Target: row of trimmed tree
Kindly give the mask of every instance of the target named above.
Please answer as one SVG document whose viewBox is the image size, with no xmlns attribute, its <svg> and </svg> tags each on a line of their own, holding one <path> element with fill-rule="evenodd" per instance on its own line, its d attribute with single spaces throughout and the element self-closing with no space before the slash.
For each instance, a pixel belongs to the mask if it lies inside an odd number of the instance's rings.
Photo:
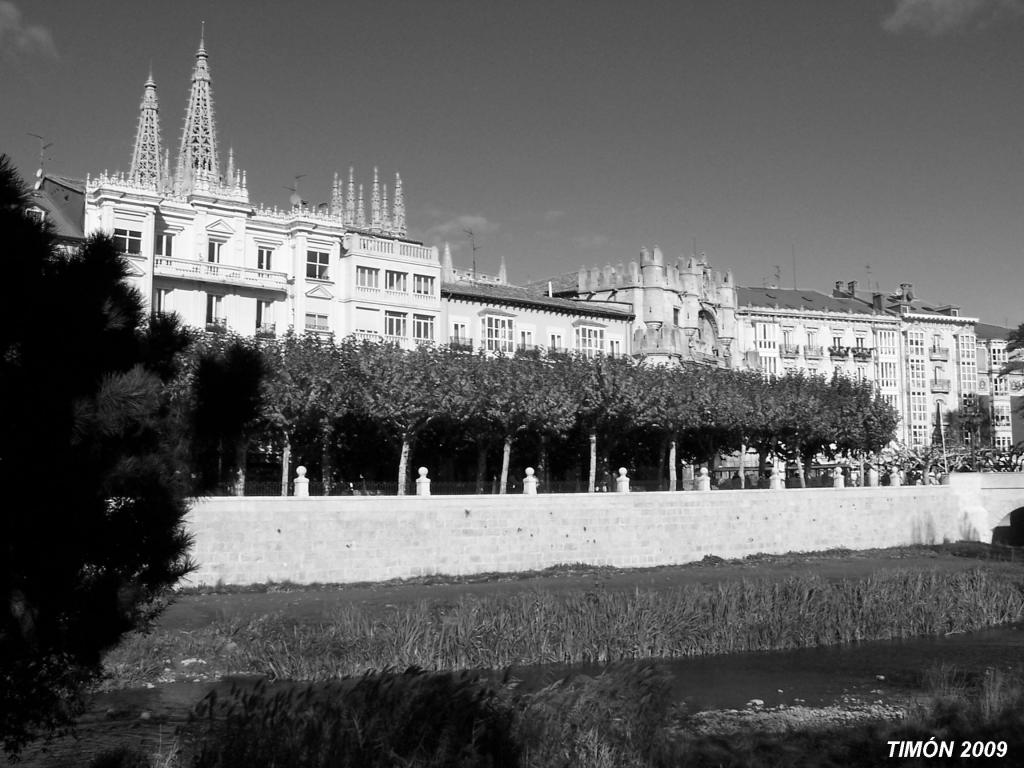
<svg viewBox="0 0 1024 768">
<path fill-rule="evenodd" d="M 313 333 L 267 340 L 209 336 L 193 347 L 192 355 L 222 361 L 232 354 L 249 379 L 260 369 L 264 375 L 258 394 L 230 382 L 222 391 L 198 391 L 197 410 L 215 416 L 243 406 L 241 391 L 257 397 L 258 416 L 236 434 L 212 434 L 205 444 L 208 469 L 243 493 L 247 458 L 274 457 L 285 494 L 292 464 L 303 463 L 322 479 L 327 493 L 339 477 L 382 477 L 384 466 L 397 464 L 398 493 L 407 489 L 414 457 L 430 467 L 435 480 L 474 480 L 482 489 L 490 464 L 500 464 L 498 487 L 504 493 L 515 453 L 517 467 L 535 466 L 542 483 L 556 477 L 576 479 L 592 492 L 602 467 L 640 467 L 657 486 L 676 489 L 680 462 L 715 464 L 719 455 L 757 451 L 762 470 L 771 456 L 793 461 L 802 480 L 802 467 L 815 457 L 874 453 L 893 439 L 898 416 L 869 383 L 841 377 L 826 379 L 797 372 L 769 379 L 759 373 L 690 366 L 675 368 L 641 365 L 629 358 L 531 354 L 497 357 L 427 346 L 411 351 L 348 339 L 339 343 Z M 197 387 L 182 386 L 181 391 L 196 397 Z"/>
</svg>

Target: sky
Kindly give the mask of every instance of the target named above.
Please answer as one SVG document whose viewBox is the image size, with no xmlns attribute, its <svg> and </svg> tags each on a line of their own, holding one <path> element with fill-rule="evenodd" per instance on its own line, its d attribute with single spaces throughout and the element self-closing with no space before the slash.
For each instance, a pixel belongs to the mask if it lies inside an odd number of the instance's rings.
<svg viewBox="0 0 1024 768">
<path fill-rule="evenodd" d="M 450 242 L 457 265 L 468 266 L 472 257 L 465 229 L 473 230 L 478 270 L 493 273 L 504 256 L 512 283 L 638 259 L 641 247 L 660 246 L 668 258 L 703 252 L 715 269 L 732 269 L 739 284 L 830 290 L 838 279 L 889 292 L 908 281 L 922 299 L 962 306 L 962 314 L 1016 327 L 1024 318 L 1019 287 L 1024 247 L 1024 0 L 359 0 L 257 4 L 243 0 L 0 0 L 0 148 L 27 177 L 36 171 L 43 142 L 48 172 L 75 177 L 129 168 L 143 86 L 151 67 L 158 88 L 162 136 L 174 163 L 202 21 L 208 51 L 222 163 L 233 147 L 237 166 L 246 170 L 251 201 L 286 206 L 296 175 L 302 197 L 312 203 L 328 200 L 333 174 L 351 167 L 368 188 L 375 164 L 385 179 L 402 173 L 410 237 L 434 246 Z"/>
</svg>

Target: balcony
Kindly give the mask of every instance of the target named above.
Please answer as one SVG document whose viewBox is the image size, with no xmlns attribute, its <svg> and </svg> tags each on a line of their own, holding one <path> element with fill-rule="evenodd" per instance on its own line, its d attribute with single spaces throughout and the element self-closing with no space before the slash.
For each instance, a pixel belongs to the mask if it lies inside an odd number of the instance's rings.
<svg viewBox="0 0 1024 768">
<path fill-rule="evenodd" d="M 460 336 L 451 336 L 449 339 L 449 346 L 452 350 L 472 352 L 474 350 L 473 339 Z"/>
<path fill-rule="evenodd" d="M 874 349 L 865 347 L 854 347 L 850 349 L 855 360 L 861 362 L 867 362 L 872 360 L 874 356 Z"/>
<path fill-rule="evenodd" d="M 779 345 L 779 356 L 785 358 L 796 358 L 799 354 L 799 345 L 783 343 Z"/>
<path fill-rule="evenodd" d="M 363 331 L 355 331 L 350 335 L 356 340 L 362 342 L 369 342 L 376 343 L 382 341 L 380 334 L 375 332 Z"/>
<path fill-rule="evenodd" d="M 256 327 L 255 336 L 258 338 L 274 338 L 276 335 L 276 323 L 262 323 Z"/>
<path fill-rule="evenodd" d="M 934 346 L 929 349 L 929 359 L 933 361 L 949 361 L 949 349 L 945 347 L 938 347 Z"/>
<path fill-rule="evenodd" d="M 154 260 L 154 274 L 158 276 L 197 280 L 214 283 L 257 287 L 285 292 L 287 288 L 288 277 L 286 273 L 204 261 L 157 256 Z"/>
<path fill-rule="evenodd" d="M 844 361 L 848 358 L 849 352 L 848 348 L 844 346 L 829 346 L 829 355 L 834 360 Z"/>
<path fill-rule="evenodd" d="M 821 359 L 823 356 L 823 347 L 819 345 L 806 345 L 804 348 L 804 356 L 808 359 Z"/>
<path fill-rule="evenodd" d="M 930 383 L 930 390 L 934 393 L 948 393 L 950 390 L 950 379 L 933 379 Z"/>
</svg>

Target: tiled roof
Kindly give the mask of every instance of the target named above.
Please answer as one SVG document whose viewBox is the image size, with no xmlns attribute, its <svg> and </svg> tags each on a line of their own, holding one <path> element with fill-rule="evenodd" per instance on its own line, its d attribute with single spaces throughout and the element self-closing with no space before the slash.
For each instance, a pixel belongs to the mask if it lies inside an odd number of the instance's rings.
<svg viewBox="0 0 1024 768">
<path fill-rule="evenodd" d="M 1013 329 L 995 325 L 979 322 L 974 325 L 976 337 L 983 339 L 1008 339 L 1010 333 Z"/>
<path fill-rule="evenodd" d="M 59 176 L 45 175 L 39 189 L 30 191 L 30 205 L 38 206 L 46 212 L 46 219 L 50 224 L 58 238 L 76 240 L 84 239 L 84 182 Z"/>
<path fill-rule="evenodd" d="M 737 287 L 737 308 L 750 307 L 777 307 L 783 309 L 868 314 L 890 314 L 887 312 L 877 313 L 870 304 L 858 298 L 846 297 L 836 297 L 816 291 L 808 290 L 753 287 Z"/>
<path fill-rule="evenodd" d="M 632 308 L 627 305 L 619 305 L 601 302 L 592 302 L 578 301 L 537 294 L 524 287 L 509 285 L 480 284 L 468 282 L 444 282 L 441 287 L 441 295 L 481 302 L 533 308 L 626 320 L 633 317 Z"/>
<path fill-rule="evenodd" d="M 570 292 L 576 293 L 578 286 L 578 271 L 573 271 L 526 283 L 525 289 L 532 294 L 537 295 L 547 295 L 550 283 L 551 291 L 556 294 Z"/>
</svg>

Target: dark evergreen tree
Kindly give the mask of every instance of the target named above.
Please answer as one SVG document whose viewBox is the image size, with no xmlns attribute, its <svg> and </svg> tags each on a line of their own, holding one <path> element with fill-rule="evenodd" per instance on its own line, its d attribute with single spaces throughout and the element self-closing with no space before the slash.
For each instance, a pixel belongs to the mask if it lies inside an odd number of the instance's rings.
<svg viewBox="0 0 1024 768">
<path fill-rule="evenodd" d="M 178 420 L 169 406 L 165 385 L 177 374 L 174 358 L 188 343 L 188 336 L 171 320 L 148 325 L 141 296 L 128 287 L 126 265 L 110 238 L 96 236 L 71 254 L 57 248 L 52 231 L 25 216 L 26 194 L 7 158 L 0 155 L 0 259 L 8 275 L 7 296 L 0 306 L 0 483 L 8 498 L 0 515 L 0 736 L 7 751 L 15 751 L 37 732 L 67 724 L 80 704 L 82 692 L 100 673 L 101 654 L 127 632 L 143 625 L 155 615 L 161 593 L 190 571 L 189 538 L 183 526 L 188 477 Z"/>
</svg>

